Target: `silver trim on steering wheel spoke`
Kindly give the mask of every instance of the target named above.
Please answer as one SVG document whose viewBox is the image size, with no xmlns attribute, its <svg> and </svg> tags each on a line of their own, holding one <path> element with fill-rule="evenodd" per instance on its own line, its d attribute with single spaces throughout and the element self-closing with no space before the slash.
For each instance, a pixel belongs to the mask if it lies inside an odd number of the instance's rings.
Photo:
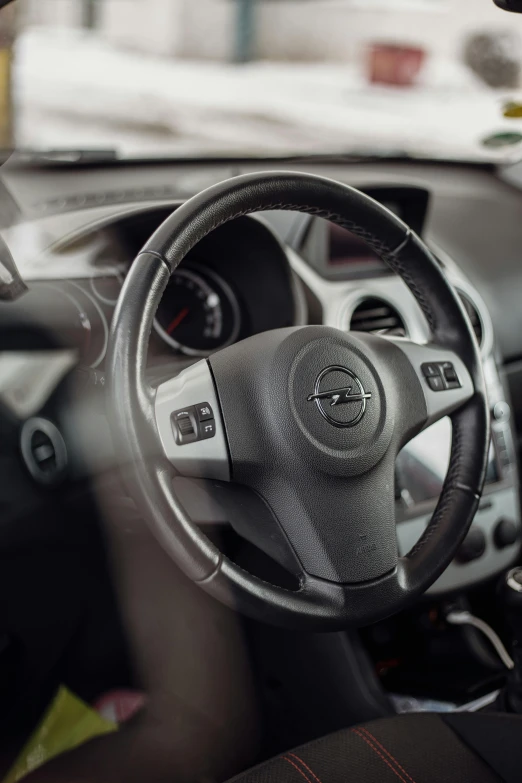
<svg viewBox="0 0 522 783">
<path fill-rule="evenodd" d="M 155 416 L 158 431 L 166 456 L 182 476 L 215 479 L 223 481 L 230 481 L 230 467 L 224 428 L 219 405 L 211 373 L 206 360 L 201 360 L 183 371 L 175 377 L 163 383 L 157 388 L 155 400 Z M 176 421 L 177 415 L 187 419 L 188 430 L 194 430 L 194 434 L 189 435 L 187 441 L 180 443 L 180 435 Z M 198 422 L 197 406 L 208 405 L 213 418 Z M 214 433 L 210 438 L 205 434 L 205 430 L 211 432 L 214 427 Z"/>
<path fill-rule="evenodd" d="M 422 345 L 402 338 L 388 337 L 406 355 L 420 382 L 424 395 L 427 411 L 427 418 L 424 426 L 427 427 L 447 415 L 451 414 L 467 402 L 474 395 L 474 387 L 469 373 L 463 361 L 452 351 L 437 345 L 429 344 Z M 431 365 L 438 369 L 441 389 L 434 390 L 430 385 L 430 376 L 426 368 Z M 444 376 L 444 365 L 448 363 L 452 365 L 456 375 L 458 385 L 446 382 Z M 457 388 L 450 388 L 453 384 Z"/>
</svg>

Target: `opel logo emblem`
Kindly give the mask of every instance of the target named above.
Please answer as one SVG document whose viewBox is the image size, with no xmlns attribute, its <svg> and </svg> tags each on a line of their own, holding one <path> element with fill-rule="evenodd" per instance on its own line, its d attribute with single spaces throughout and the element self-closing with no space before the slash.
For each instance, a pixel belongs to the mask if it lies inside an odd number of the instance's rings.
<svg viewBox="0 0 522 783">
<path fill-rule="evenodd" d="M 372 397 L 371 392 L 366 392 L 359 378 L 351 371 L 341 366 L 330 366 L 323 370 L 317 377 L 315 384 L 314 393 L 307 397 L 308 402 L 314 402 L 322 416 L 333 426 L 342 428 L 355 426 L 362 418 L 366 410 L 367 401 Z M 335 380 L 335 386 L 333 389 L 333 379 L 328 383 L 328 376 L 333 376 Z"/>
</svg>

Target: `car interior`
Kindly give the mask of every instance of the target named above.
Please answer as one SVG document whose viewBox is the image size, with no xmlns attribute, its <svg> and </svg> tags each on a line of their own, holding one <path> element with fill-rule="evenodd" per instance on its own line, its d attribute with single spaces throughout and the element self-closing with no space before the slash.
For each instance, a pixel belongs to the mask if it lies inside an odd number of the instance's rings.
<svg viewBox="0 0 522 783">
<path fill-rule="evenodd" d="M 83 154 L 6 154 L 0 172 L 0 693 L 0 776 L 7 776 L 61 686 L 90 706 L 114 691 L 138 696 L 139 707 L 116 730 L 67 747 L 49 759 L 41 747 L 29 755 L 26 781 L 84 783 L 282 783 L 520 781 L 522 765 L 522 580 L 519 452 L 522 435 L 522 165 L 515 161 L 436 158 L 422 155 L 318 154 L 121 157 L 94 150 Z M 520 0 L 495 0 L 499 23 L 519 18 Z"/>
</svg>

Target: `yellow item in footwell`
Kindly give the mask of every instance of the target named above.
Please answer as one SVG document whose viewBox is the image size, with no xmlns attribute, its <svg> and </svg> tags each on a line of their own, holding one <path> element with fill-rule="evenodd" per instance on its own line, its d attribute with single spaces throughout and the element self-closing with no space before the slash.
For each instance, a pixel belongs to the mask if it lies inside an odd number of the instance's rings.
<svg viewBox="0 0 522 783">
<path fill-rule="evenodd" d="M 66 688 L 61 686 L 40 723 L 20 754 L 3 783 L 15 783 L 51 759 L 76 747 L 95 737 L 116 731 L 118 726 L 102 717 L 93 709 Z"/>
</svg>

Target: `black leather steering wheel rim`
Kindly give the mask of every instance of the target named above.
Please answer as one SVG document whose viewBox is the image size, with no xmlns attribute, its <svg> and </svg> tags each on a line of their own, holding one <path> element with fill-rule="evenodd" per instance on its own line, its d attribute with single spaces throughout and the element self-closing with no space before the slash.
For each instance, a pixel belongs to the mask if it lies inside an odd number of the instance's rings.
<svg viewBox="0 0 522 783">
<path fill-rule="evenodd" d="M 479 348 L 459 299 L 440 266 L 423 242 L 395 215 L 359 191 L 330 179 L 292 172 L 267 172 L 241 176 L 210 188 L 185 203 L 168 217 L 146 244 L 134 262 L 122 290 L 113 321 L 106 367 L 111 430 L 122 460 L 128 491 L 163 547 L 187 576 L 220 600 L 251 616 L 281 625 L 318 630 L 331 630 L 369 623 L 405 608 L 433 583 L 451 561 L 472 522 L 483 486 L 489 443 L 489 417 Z M 375 579 L 354 583 L 337 583 L 306 574 L 296 592 L 261 581 L 225 557 L 191 521 L 172 492 L 172 465 L 159 451 L 154 410 L 154 393 L 145 380 L 147 349 L 155 312 L 172 272 L 199 240 L 223 223 L 245 214 L 273 209 L 303 211 L 332 221 L 363 238 L 407 284 L 425 315 L 435 343 L 448 349 L 463 361 L 473 386 L 473 395 L 452 415 L 453 435 L 449 470 L 433 518 L 418 543 L 406 556 L 399 558 L 395 568 Z"/>
</svg>

